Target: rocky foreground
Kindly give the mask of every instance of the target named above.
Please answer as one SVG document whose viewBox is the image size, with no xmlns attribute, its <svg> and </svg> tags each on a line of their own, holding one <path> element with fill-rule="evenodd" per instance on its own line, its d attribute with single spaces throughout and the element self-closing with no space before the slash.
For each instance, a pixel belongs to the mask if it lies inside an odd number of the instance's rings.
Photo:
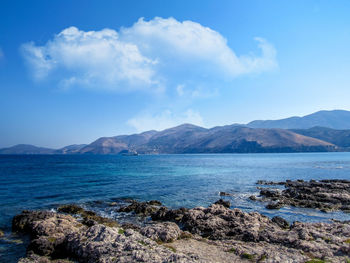
<svg viewBox="0 0 350 263">
<path fill-rule="evenodd" d="M 346 180 L 322 180 L 318 181 L 314 180 L 306 181 L 301 180 L 293 181 L 288 180 L 284 182 L 258 181 L 257 184 L 264 185 L 285 185 L 285 190 L 266 188 L 260 188 L 260 198 L 255 196 L 251 196 L 251 200 L 270 201 L 266 207 L 269 209 L 278 209 L 284 206 L 289 206 L 309 208 L 318 209 L 324 212 L 339 210 L 349 213 L 350 211 L 350 181 Z"/>
<path fill-rule="evenodd" d="M 169 209 L 163 206 L 158 201 L 140 202 L 132 201 L 129 205 L 119 208 L 119 212 L 134 213 L 140 216 L 150 216 L 153 221 L 143 226 L 138 226 L 130 224 L 119 225 L 116 221 L 102 217 L 91 211 L 87 211 L 77 205 L 68 205 L 60 207 L 57 212 L 43 211 L 24 211 L 13 218 L 13 231 L 30 234 L 31 241 L 27 249 L 27 257 L 20 260 L 21 263 L 38 262 L 148 262 L 281 262 L 350 262 L 350 222 L 316 223 L 308 223 L 294 222 L 291 226 L 283 218 L 277 217 L 271 219 L 257 212 L 245 213 L 238 209 L 231 209 L 228 201 L 220 200 L 207 208 L 201 207 L 190 209 Z"/>
</svg>

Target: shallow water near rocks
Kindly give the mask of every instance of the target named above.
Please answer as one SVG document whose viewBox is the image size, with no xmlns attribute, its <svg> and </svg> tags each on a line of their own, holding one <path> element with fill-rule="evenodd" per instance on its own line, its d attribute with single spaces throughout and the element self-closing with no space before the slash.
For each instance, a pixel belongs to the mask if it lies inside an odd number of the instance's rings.
<svg viewBox="0 0 350 263">
<path fill-rule="evenodd" d="M 19 242 L 22 238 L 11 234 L 11 218 L 25 209 L 55 209 L 59 204 L 78 203 L 103 215 L 112 217 L 122 221 L 131 219 L 122 214 L 118 214 L 115 207 L 110 206 L 110 202 L 116 201 L 120 203 L 120 198 L 134 198 L 142 201 L 154 199 L 159 200 L 165 205 L 174 208 L 184 206 L 190 208 L 197 206 L 207 206 L 219 199 L 219 192 L 222 191 L 233 194 L 222 198 L 230 201 L 233 207 L 237 207 L 245 211 L 258 211 L 271 217 L 277 215 L 284 217 L 289 221 L 327 221 L 333 218 L 341 220 L 350 220 L 350 214 L 345 214 L 341 212 L 325 213 L 310 209 L 290 208 L 283 208 L 279 210 L 265 210 L 265 203 L 255 202 L 248 199 L 249 195 L 258 193 L 256 181 L 261 180 L 279 181 L 301 179 L 307 180 L 314 179 L 350 179 L 350 153 L 294 153 L 290 154 L 225 154 L 128 156 L 110 155 L 91 156 L 87 155 L 39 155 L 0 156 L 0 227 L 5 233 L 5 238 L 0 239 L 0 262 L 17 262 L 17 259 L 25 254 L 25 244 Z"/>
</svg>

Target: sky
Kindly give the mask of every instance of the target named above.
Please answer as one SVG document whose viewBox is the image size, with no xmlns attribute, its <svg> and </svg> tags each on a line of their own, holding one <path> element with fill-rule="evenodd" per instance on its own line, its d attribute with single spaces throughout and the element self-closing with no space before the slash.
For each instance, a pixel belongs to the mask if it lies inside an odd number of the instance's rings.
<svg viewBox="0 0 350 263">
<path fill-rule="evenodd" d="M 2 0 L 0 11 L 0 147 L 8 147 L 17 144 L 33 144 L 38 146 L 57 148 L 72 144 L 89 143 L 100 137 L 136 133 L 152 129 L 159 130 L 186 123 L 207 127 L 247 122 L 258 119 L 278 119 L 293 116 L 302 116 L 321 110 L 350 109 L 350 2 L 346 0 L 326 1 L 313 0 L 305 1 L 200 0 L 154 1 L 102 1 L 74 0 L 30 1 Z"/>
</svg>

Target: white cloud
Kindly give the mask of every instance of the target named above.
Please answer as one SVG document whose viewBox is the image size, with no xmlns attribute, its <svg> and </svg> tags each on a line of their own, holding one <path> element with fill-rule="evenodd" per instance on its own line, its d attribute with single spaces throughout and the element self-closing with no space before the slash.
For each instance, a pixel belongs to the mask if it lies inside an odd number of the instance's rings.
<svg viewBox="0 0 350 263">
<path fill-rule="evenodd" d="M 227 45 L 227 41 L 220 33 L 193 21 L 186 21 L 180 22 L 173 18 L 164 19 L 156 16 L 153 20 L 145 21 L 142 17 L 131 28 L 123 28 L 121 31 L 121 38 L 131 42 L 136 43 L 142 52 L 150 56 L 159 58 L 159 60 L 168 63 L 181 63 L 186 69 L 187 75 L 189 68 L 191 73 L 197 69 L 190 67 L 196 65 L 202 73 L 206 70 L 212 70 L 217 68 L 232 77 L 243 74 L 266 71 L 274 69 L 277 65 L 275 48 L 262 38 L 255 38 L 262 52 L 262 56 L 254 56 L 254 55 L 238 57 L 232 49 Z M 205 64 L 198 64 L 200 62 Z"/>
<path fill-rule="evenodd" d="M 22 50 L 26 59 L 32 67 L 35 78 L 40 80 L 46 78 L 51 74 L 56 73 L 60 81 L 60 85 L 67 87 L 74 85 L 121 90 L 138 88 L 156 86 L 157 84 L 153 79 L 154 72 L 152 66 L 156 62 L 142 55 L 135 44 L 121 41 L 116 31 L 108 29 L 97 31 L 84 32 L 74 27 L 71 27 L 64 30 L 43 46 L 37 46 L 33 43 L 27 43 L 22 46 Z"/>
<path fill-rule="evenodd" d="M 173 18 L 164 19 L 157 17 L 147 22 L 142 18 L 129 28 L 123 28 L 118 32 L 112 29 L 104 29 L 100 31 L 90 31 L 86 32 L 73 27 L 68 28 L 56 35 L 44 45 L 40 46 L 32 42 L 22 45 L 23 54 L 32 69 L 34 77 L 39 80 L 49 78 L 59 82 L 60 86 L 67 87 L 76 86 L 125 91 L 137 89 L 156 91 L 163 90 L 165 86 L 175 86 L 184 80 L 214 78 L 219 80 L 223 77 L 233 78 L 239 75 L 272 70 L 277 67 L 276 54 L 274 47 L 262 38 L 255 38 L 261 51 L 261 56 L 251 55 L 237 56 L 233 50 L 228 46 L 227 41 L 220 33 L 193 21 L 186 21 L 180 22 Z"/>
<path fill-rule="evenodd" d="M 193 109 L 189 109 L 181 114 L 176 114 L 170 110 L 165 110 L 157 114 L 144 114 L 140 115 L 128 120 L 127 124 L 131 126 L 137 130 L 137 132 L 141 132 L 151 130 L 158 130 L 158 131 L 173 127 L 179 125 L 186 123 L 190 123 L 195 125 L 202 126 L 203 124 L 203 120 L 201 116 L 198 112 L 191 110 Z"/>
</svg>

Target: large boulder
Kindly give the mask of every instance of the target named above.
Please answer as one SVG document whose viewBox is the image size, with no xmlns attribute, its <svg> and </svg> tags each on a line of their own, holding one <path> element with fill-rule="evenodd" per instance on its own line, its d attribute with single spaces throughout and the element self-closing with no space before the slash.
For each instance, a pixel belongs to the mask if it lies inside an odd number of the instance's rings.
<svg viewBox="0 0 350 263">
<path fill-rule="evenodd" d="M 145 236 L 152 239 L 152 240 L 164 242 L 171 242 L 179 238 L 182 232 L 178 226 L 177 224 L 170 222 L 166 222 L 164 223 L 159 223 L 147 226 L 141 229 L 140 233 Z"/>
</svg>

